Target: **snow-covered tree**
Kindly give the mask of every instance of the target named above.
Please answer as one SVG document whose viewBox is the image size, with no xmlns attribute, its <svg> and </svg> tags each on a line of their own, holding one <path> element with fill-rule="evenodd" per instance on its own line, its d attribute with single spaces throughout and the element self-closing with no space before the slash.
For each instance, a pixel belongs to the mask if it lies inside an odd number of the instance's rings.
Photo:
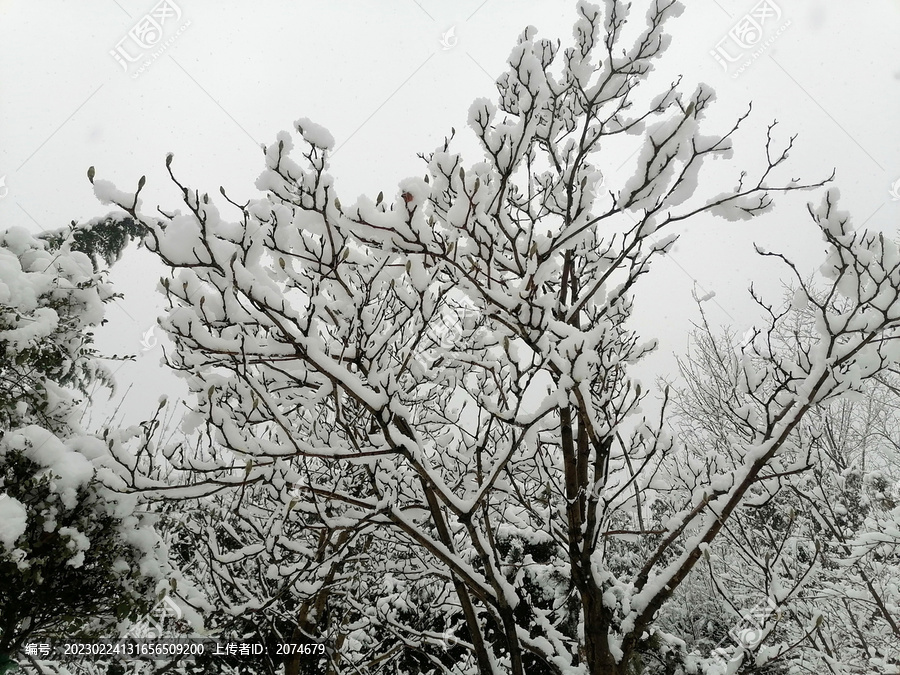
<svg viewBox="0 0 900 675">
<path fill-rule="evenodd" d="M 53 250 L 65 245 L 69 250 L 85 253 L 91 258 L 95 272 L 99 270 L 101 259 L 108 266 L 118 261 L 129 243 L 145 234 L 142 226 L 123 214 L 110 214 L 103 217 L 92 219 L 85 223 L 74 221 L 66 228 L 42 232 L 38 237 L 47 241 Z"/>
<path fill-rule="evenodd" d="M 294 159 L 294 138 L 284 131 L 264 150 L 266 166 L 255 185 L 265 196 L 242 202 L 220 192 L 239 217 L 228 222 L 208 194 L 183 186 L 165 161 L 187 210 L 162 210 L 162 219 L 143 213 L 138 192 L 128 194 L 88 172 L 100 200 L 118 205 L 148 230 L 143 242 L 172 272 L 159 283 L 171 306 L 161 323 L 176 345 L 169 364 L 186 377 L 195 398 L 183 428 L 194 440 L 156 448 L 148 433 L 139 444 L 157 465 L 139 474 L 124 444 L 112 447 L 133 487 L 158 498 L 193 500 L 202 515 L 184 519 L 221 615 L 283 622 L 278 630 L 327 642 L 329 672 L 551 673 L 621 675 L 640 672 L 747 672 L 781 658 L 792 645 L 764 640 L 711 655 L 687 652 L 684 637 L 664 629 L 660 614 L 742 510 L 778 486 L 814 472 L 817 456 L 795 432 L 806 420 L 900 359 L 893 336 L 900 318 L 900 252 L 878 234 L 853 232 L 830 198 L 810 212 L 830 251 L 821 269 L 828 297 L 844 296 L 850 309 L 838 312 L 799 286 L 814 314 L 815 338 L 798 350 L 741 360 L 734 410 L 743 426 L 717 446 L 682 454 L 666 428 L 668 392 L 657 415 L 643 413 L 650 392 L 629 375 L 634 365 L 657 346 L 629 324 L 640 280 L 673 245 L 684 222 L 704 212 L 740 222 L 767 213 L 776 194 L 820 187 L 831 178 L 803 184 L 782 172 L 794 139 L 779 142 L 771 125 L 755 171 L 735 169 L 732 189 L 704 194 L 699 179 L 707 161 L 719 161 L 716 177 L 725 175 L 744 116 L 720 132 L 700 131 L 714 96 L 705 84 L 685 95 L 678 80 L 659 93 L 652 81 L 652 64 L 670 42 L 663 26 L 683 8 L 676 0 L 651 2 L 642 29 L 623 32 L 631 4 L 608 0 L 601 7 L 579 1 L 572 48 L 537 37 L 533 26 L 523 31 L 498 82 L 499 103 L 479 98 L 469 110 L 469 124 L 484 148 L 484 159 L 470 166 L 450 148 L 452 137 L 426 157 L 426 177 L 401 180 L 396 194 L 342 205 L 327 170 L 334 139 L 308 118 L 296 121 L 303 161 Z M 630 136 L 639 150 L 630 176 L 614 175 L 603 152 L 607 143 Z M 790 602 L 796 581 L 783 576 L 768 588 L 775 604 Z M 692 457 L 690 491 L 669 459 Z M 652 508 L 666 492 L 675 496 L 655 522 Z"/>
<path fill-rule="evenodd" d="M 861 384 L 858 395 L 836 399 L 815 409 L 793 431 L 792 443 L 804 450 L 809 468 L 799 475 L 774 476 L 766 488 L 738 509 L 705 560 L 708 575 L 679 592 L 680 600 L 667 609 L 665 620 L 676 624 L 694 648 L 742 640 L 742 630 L 753 644 L 769 633 L 797 647 L 775 662 L 780 672 L 895 672 L 900 661 L 898 620 L 900 567 L 896 538 L 900 479 L 900 454 L 896 450 L 899 398 L 896 377 L 888 368 Z M 705 449 L 716 448 L 719 463 L 739 464 L 741 458 L 733 456 L 731 437 L 751 434 L 746 418 L 735 411 L 745 402 L 739 393 L 745 355 L 760 368 L 768 361 L 807 350 L 817 341 L 815 306 L 806 304 L 806 291 L 791 288 L 780 315 L 784 317 L 741 344 L 733 333 L 715 336 L 705 317 L 693 335 L 694 350 L 678 363 L 683 382 L 673 399 L 674 420 L 688 457 L 673 457 L 672 474 L 682 476 L 681 494 L 689 493 L 703 475 Z M 853 312 L 854 301 L 843 296 L 831 299 L 835 313 Z M 795 586 L 780 599 L 779 587 Z M 819 303 L 825 303 L 823 292 L 815 293 Z M 700 630 L 687 630 L 686 622 L 695 624 Z"/>
<path fill-rule="evenodd" d="M 78 426 L 80 395 L 88 398 L 94 385 L 112 383 L 111 375 L 92 348 L 92 330 L 104 322 L 104 304 L 116 297 L 103 272 L 97 271 L 86 253 L 74 250 L 65 236 L 51 243 L 17 226 L 0 232 L 0 408 L 0 664 L 30 661 L 20 650 L 28 639 L 110 635 L 120 621 L 139 617 L 153 597 L 153 585 L 163 574 L 154 567 L 159 538 L 135 512 L 136 496 L 109 491 L 97 477 L 109 452 L 103 439 L 87 434 Z"/>
</svg>

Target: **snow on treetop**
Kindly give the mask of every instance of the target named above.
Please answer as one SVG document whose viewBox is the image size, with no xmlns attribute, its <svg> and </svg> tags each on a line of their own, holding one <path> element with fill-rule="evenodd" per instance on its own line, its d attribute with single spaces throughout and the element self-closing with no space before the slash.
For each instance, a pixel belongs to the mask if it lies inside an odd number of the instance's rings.
<svg viewBox="0 0 900 675">
<path fill-rule="evenodd" d="M 93 190 L 95 195 L 102 204 L 111 204 L 122 205 L 135 203 L 135 195 L 132 193 L 127 193 L 116 188 L 114 184 L 107 180 L 95 179 L 93 182 Z M 140 208 L 141 201 L 137 199 L 137 204 L 136 209 Z"/>
<path fill-rule="evenodd" d="M 300 118 L 295 123 L 295 127 L 301 134 L 306 141 L 315 146 L 323 149 L 330 150 L 334 147 L 334 139 L 332 135 L 328 130 L 306 118 Z"/>
<path fill-rule="evenodd" d="M 399 186 L 403 200 L 411 207 L 425 202 L 431 194 L 431 186 L 419 177 L 409 177 L 400 181 Z"/>
<path fill-rule="evenodd" d="M 14 226 L 9 228 L 0 235 L 0 246 L 7 249 L 17 256 L 21 255 L 26 251 L 34 246 L 34 239 L 31 234 L 26 228 L 19 226 Z"/>
</svg>

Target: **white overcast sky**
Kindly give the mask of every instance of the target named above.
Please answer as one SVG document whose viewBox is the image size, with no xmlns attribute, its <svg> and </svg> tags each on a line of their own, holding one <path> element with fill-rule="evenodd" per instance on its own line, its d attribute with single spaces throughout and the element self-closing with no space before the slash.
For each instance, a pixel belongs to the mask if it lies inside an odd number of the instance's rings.
<svg viewBox="0 0 900 675">
<path fill-rule="evenodd" d="M 164 172 L 165 153 L 175 153 L 173 168 L 183 182 L 217 197 L 220 184 L 236 199 L 257 198 L 254 181 L 263 168 L 260 146 L 304 116 L 331 130 L 338 146 L 330 166 L 343 202 L 349 205 L 362 193 L 391 195 L 401 178 L 425 173 L 418 152 L 431 152 L 454 125 L 469 164 L 482 160 L 464 123 L 473 98 L 495 95 L 493 83 L 523 27 L 534 24 L 540 35 L 570 43 L 575 1 L 460 0 L 380 0 L 376 2 L 208 2 L 176 0 L 180 15 L 162 23 L 163 41 L 144 51 L 151 64 L 140 74 L 135 63 L 126 72 L 111 53 L 118 46 L 132 57 L 140 51 L 128 33 L 159 5 L 151 0 L 0 0 L 0 228 L 18 225 L 37 231 L 105 214 L 109 209 L 96 202 L 85 174 L 88 167 L 128 192 L 146 173 L 145 210 L 177 208 L 177 195 Z M 718 102 L 708 129 L 722 131 L 752 102 L 754 112 L 738 142 L 728 177 L 760 170 L 766 125 L 777 118 L 776 139 L 798 133 L 789 174 L 811 181 L 837 169 L 836 185 L 855 224 L 895 235 L 900 210 L 900 162 L 900 0 L 775 0 L 780 15 L 763 24 L 764 37 L 772 42 L 740 76 L 724 70 L 710 53 L 718 44 L 734 56 L 737 50 L 728 32 L 759 3 L 740 0 L 688 0 L 686 12 L 668 25 L 675 40 L 654 76 L 661 89 L 680 73 L 686 95 L 701 81 L 717 90 Z M 746 224 L 703 218 L 687 225 L 674 254 L 658 262 L 639 290 L 636 320 L 646 336 L 660 336 L 662 349 L 641 368 L 645 380 L 672 370 L 672 354 L 683 353 L 690 322 L 699 318 L 690 289 L 717 294 L 707 305 L 711 320 L 743 332 L 755 320 L 746 290 L 751 279 L 777 299 L 782 270 L 752 254 L 752 242 L 793 255 L 802 270 L 812 272 L 822 260 L 823 244 L 804 211 L 807 199 L 819 200 L 822 193 L 782 199 L 774 213 Z M 109 308 L 110 323 L 99 331 L 97 344 L 108 353 L 137 354 L 136 363 L 115 364 L 122 394 L 133 384 L 120 410 L 128 423 L 150 416 L 161 393 L 176 396 L 185 389 L 161 368 L 158 334 L 147 335 L 163 305 L 154 288 L 163 269 L 144 251 L 131 250 L 111 275 L 125 299 Z M 628 153 L 618 149 L 598 161 L 611 189 L 626 178 Z M 647 1 L 634 0 L 634 21 L 642 20 Z"/>
</svg>

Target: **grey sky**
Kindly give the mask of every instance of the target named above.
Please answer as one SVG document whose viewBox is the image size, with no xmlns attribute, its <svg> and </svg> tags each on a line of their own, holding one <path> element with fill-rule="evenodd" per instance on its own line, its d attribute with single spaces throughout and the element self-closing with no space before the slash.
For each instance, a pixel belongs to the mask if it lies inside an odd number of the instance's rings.
<svg viewBox="0 0 900 675">
<path fill-rule="evenodd" d="M 158 5 L 144 0 L 3 0 L 0 4 L 0 173 L 0 228 L 18 225 L 37 231 L 104 214 L 109 210 L 95 200 L 84 172 L 89 166 L 127 192 L 146 173 L 145 212 L 178 207 L 178 194 L 164 173 L 165 154 L 175 153 L 174 171 L 185 184 L 217 196 L 220 184 L 238 201 L 259 196 L 252 184 L 263 167 L 259 143 L 269 143 L 299 117 L 308 117 L 332 131 L 338 148 L 330 164 L 343 202 L 351 204 L 360 193 L 392 195 L 400 178 L 425 173 L 417 152 L 431 152 L 454 125 L 469 164 L 482 159 L 464 122 L 472 99 L 495 94 L 493 83 L 523 27 L 533 23 L 540 35 L 570 43 L 575 1 L 451 1 L 395 0 L 376 2 L 207 2 L 175 0 L 179 13 L 163 22 L 163 41 L 145 51 L 150 67 L 124 70 L 111 53 L 118 46 L 132 57 L 139 53 L 128 32 Z M 736 146 L 727 177 L 760 169 L 766 125 L 777 117 L 779 141 L 799 132 L 789 174 L 809 181 L 828 175 L 835 166 L 843 203 L 857 224 L 895 234 L 900 212 L 900 182 L 900 41 L 900 0 L 880 0 L 851 3 L 776 0 L 780 14 L 762 26 L 771 45 L 736 79 L 710 53 L 718 44 L 736 53 L 728 32 L 759 3 L 730 0 L 691 0 L 683 16 L 669 24 L 675 40 L 654 76 L 662 89 L 680 72 L 687 95 L 702 81 L 716 89 L 719 103 L 710 116 L 709 132 L 726 130 L 752 99 L 755 110 Z M 683 351 L 689 321 L 698 317 L 689 292 L 696 280 L 699 292 L 717 292 L 708 305 L 711 320 L 743 330 L 753 322 L 746 290 L 750 278 L 777 297 L 780 268 L 755 258 L 751 242 L 795 255 L 802 270 L 813 272 L 824 248 L 806 214 L 804 196 L 781 199 L 774 213 L 746 224 L 703 218 L 689 224 L 671 257 L 660 261 L 640 289 L 636 316 L 647 337 L 660 335 L 663 347 L 641 370 L 648 378 L 672 368 L 672 353 Z M 145 251 L 131 250 L 111 277 L 127 298 L 109 309 L 110 324 L 99 332 L 98 345 L 107 352 L 138 354 L 138 361 L 117 369 L 122 390 L 135 383 L 122 408 L 129 423 L 152 414 L 160 393 L 176 394 L 181 386 L 159 370 L 160 357 L 159 334 L 147 334 L 163 304 L 154 289 L 162 270 Z M 601 164 L 608 186 L 614 189 L 632 151 L 615 147 Z M 634 0 L 635 22 L 643 18 L 645 1 Z"/>
</svg>

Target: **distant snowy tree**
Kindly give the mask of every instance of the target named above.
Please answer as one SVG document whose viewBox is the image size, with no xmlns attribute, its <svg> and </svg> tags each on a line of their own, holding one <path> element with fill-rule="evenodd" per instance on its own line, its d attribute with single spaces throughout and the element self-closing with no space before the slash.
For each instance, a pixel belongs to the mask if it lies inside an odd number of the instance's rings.
<svg viewBox="0 0 900 675">
<path fill-rule="evenodd" d="M 159 283 L 171 306 L 161 324 L 176 345 L 168 363 L 186 378 L 195 397 L 183 427 L 189 439 L 157 447 L 150 433 L 112 447 L 126 481 L 152 498 L 185 500 L 184 534 L 197 576 L 204 576 L 218 614 L 327 643 L 327 673 L 608 674 L 753 671 L 781 658 L 793 645 L 752 641 L 712 654 L 690 653 L 682 636 L 665 629 L 659 617 L 729 526 L 776 485 L 806 479 L 819 458 L 795 432 L 817 413 L 900 359 L 894 336 L 900 319 L 900 252 L 878 234 L 854 233 L 829 198 L 811 214 L 829 249 L 822 269 L 827 297 L 844 296 L 851 309 L 838 312 L 799 287 L 815 315 L 815 339 L 798 351 L 741 357 L 734 410 L 742 426 L 719 447 L 696 449 L 689 490 L 671 460 L 685 455 L 664 428 L 670 408 L 666 390 L 658 417 L 641 412 L 650 392 L 628 373 L 658 342 L 641 338 L 629 324 L 639 280 L 674 244 L 680 224 L 703 212 L 742 221 L 769 212 L 774 194 L 820 187 L 830 179 L 804 184 L 781 173 L 794 139 L 779 143 L 771 125 L 757 172 L 736 169 L 732 190 L 704 196 L 699 178 L 706 160 L 729 160 L 742 118 L 721 133 L 699 132 L 714 96 L 704 84 L 686 96 L 677 81 L 656 96 L 648 91 L 653 62 L 670 42 L 662 27 L 683 8 L 677 1 L 651 3 L 642 29 L 623 34 L 631 4 L 608 0 L 602 8 L 579 1 L 574 46 L 566 50 L 526 28 L 498 82 L 499 104 L 479 98 L 470 109 L 469 122 L 485 152 L 484 160 L 468 166 L 446 143 L 425 157 L 427 175 L 400 181 L 396 195 L 341 205 L 327 169 L 334 138 L 308 119 L 297 120 L 303 163 L 293 159 L 294 141 L 285 131 L 264 151 L 266 166 L 255 185 L 265 196 L 241 203 L 221 193 L 240 218 L 226 221 L 209 195 L 182 185 L 167 165 L 187 210 L 143 214 L 139 193 L 125 193 L 90 173 L 96 194 L 148 229 L 143 242 L 172 272 Z M 615 176 L 602 151 L 611 138 L 631 134 L 639 152 L 630 177 Z M 768 588 L 776 603 L 789 602 L 796 580 L 786 577 Z M 156 464 L 138 473 L 129 447 Z"/>
<path fill-rule="evenodd" d="M 704 563 L 709 574 L 694 581 L 694 587 L 665 609 L 662 622 L 673 622 L 694 648 L 740 641 L 740 630 L 752 632 L 753 642 L 778 640 L 796 647 L 769 660 L 774 672 L 797 672 L 804 667 L 815 672 L 895 672 L 900 662 L 900 620 L 896 617 L 900 602 L 900 554 L 897 524 L 900 519 L 900 453 L 897 448 L 900 419 L 900 388 L 891 366 L 860 384 L 857 396 L 839 398 L 815 408 L 792 432 L 790 443 L 803 454 L 794 456 L 797 470 L 773 477 L 736 511 Z M 672 474 L 681 476 L 680 493 L 689 495 L 697 481 L 704 481 L 711 449 L 720 465 L 738 466 L 742 458 L 733 455 L 731 438 L 752 434 L 745 416 L 736 412 L 747 400 L 739 393 L 745 356 L 756 368 L 809 350 L 820 338 L 816 329 L 817 307 L 794 299 L 807 297 L 806 290 L 793 289 L 771 324 L 741 346 L 734 335 L 715 336 L 705 318 L 694 334 L 692 354 L 678 361 L 683 383 L 673 398 L 673 417 L 686 454 L 671 457 Z M 817 301 L 836 313 L 853 312 L 856 300 L 816 293 Z M 697 602 L 697 582 L 709 590 L 703 602 Z M 685 619 L 701 627 L 696 631 L 685 631 Z M 660 514 L 667 517 L 671 509 L 661 505 Z"/>
</svg>

